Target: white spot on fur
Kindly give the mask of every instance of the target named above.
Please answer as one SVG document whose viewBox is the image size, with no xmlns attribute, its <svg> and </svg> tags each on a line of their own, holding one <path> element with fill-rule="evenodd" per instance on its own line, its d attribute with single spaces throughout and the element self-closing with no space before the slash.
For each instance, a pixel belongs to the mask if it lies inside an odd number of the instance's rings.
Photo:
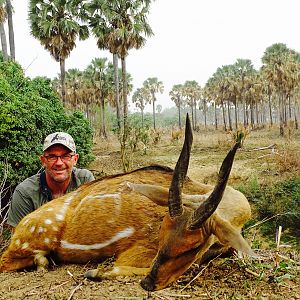
<svg viewBox="0 0 300 300">
<path fill-rule="evenodd" d="M 34 226 L 33 225 L 30 229 L 30 232 L 33 233 L 34 232 L 36 227 Z"/>
<path fill-rule="evenodd" d="M 118 267 L 114 267 L 112 271 L 112 273 L 117 274 L 121 273 L 120 272 L 120 268 Z"/>
<path fill-rule="evenodd" d="M 120 199 L 120 193 L 115 193 L 111 194 L 102 194 L 93 196 L 89 196 L 85 198 L 87 199 L 100 199 L 109 198 Z"/>
<path fill-rule="evenodd" d="M 60 221 L 64 220 L 64 215 L 62 214 L 56 214 L 55 218 L 56 216 L 56 220 Z"/>
<path fill-rule="evenodd" d="M 64 201 L 64 205 L 69 206 L 75 196 L 76 196 L 77 192 L 75 193 L 70 196 L 65 200 Z"/>
<path fill-rule="evenodd" d="M 47 211 L 51 211 L 55 210 L 51 207 L 46 210 Z"/>
<path fill-rule="evenodd" d="M 103 194 L 91 196 L 89 196 L 82 200 L 86 200 L 103 199 L 113 199 L 115 203 L 115 208 L 120 214 L 121 208 L 121 197 L 120 193 L 114 193 L 110 194 Z"/>
<path fill-rule="evenodd" d="M 47 219 L 43 222 L 48 225 L 52 224 L 52 220 L 51 219 Z"/>
<path fill-rule="evenodd" d="M 44 241 L 47 245 L 48 244 L 50 243 L 50 239 L 49 238 L 45 238 Z"/>
<path fill-rule="evenodd" d="M 21 242 L 18 238 L 15 242 L 15 244 L 19 246 L 21 243 Z"/>
<path fill-rule="evenodd" d="M 21 248 L 24 249 L 28 248 L 29 247 L 29 243 L 28 242 L 24 242 L 26 243 L 23 243 Z"/>
<path fill-rule="evenodd" d="M 73 244 L 63 240 L 61 242 L 61 247 L 64 248 L 68 249 L 85 250 L 95 250 L 100 249 L 106 247 L 115 242 L 123 238 L 125 238 L 131 236 L 135 231 L 136 230 L 132 227 L 129 227 L 121 231 L 114 236 L 110 239 L 101 243 L 94 244 L 88 245 L 77 244 Z"/>
<path fill-rule="evenodd" d="M 26 219 L 23 223 L 23 225 L 26 225 L 29 221 L 29 219 Z"/>
<path fill-rule="evenodd" d="M 47 229 L 42 227 L 39 227 L 38 229 L 38 233 L 42 233 L 47 231 Z"/>
</svg>

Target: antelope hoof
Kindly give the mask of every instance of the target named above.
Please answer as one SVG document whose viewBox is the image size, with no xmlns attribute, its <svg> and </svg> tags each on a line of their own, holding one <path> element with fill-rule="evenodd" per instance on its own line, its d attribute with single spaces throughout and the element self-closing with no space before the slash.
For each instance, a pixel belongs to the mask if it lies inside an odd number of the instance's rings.
<svg viewBox="0 0 300 300">
<path fill-rule="evenodd" d="M 48 271 L 47 267 L 43 266 L 37 266 L 37 272 L 42 273 L 46 273 Z"/>
<path fill-rule="evenodd" d="M 101 275 L 100 270 L 96 269 L 94 269 L 87 271 L 84 275 L 84 277 L 90 280 L 97 281 L 101 281 L 103 277 Z"/>
</svg>

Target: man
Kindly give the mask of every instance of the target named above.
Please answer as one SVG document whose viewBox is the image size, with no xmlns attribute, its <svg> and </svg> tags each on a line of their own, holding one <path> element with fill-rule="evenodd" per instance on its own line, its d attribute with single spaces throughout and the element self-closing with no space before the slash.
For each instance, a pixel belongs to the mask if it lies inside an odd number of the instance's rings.
<svg viewBox="0 0 300 300">
<path fill-rule="evenodd" d="M 76 189 L 82 184 L 94 180 L 94 176 L 89 170 L 74 168 L 80 156 L 76 152 L 76 148 L 74 140 L 69 134 L 62 132 L 57 132 L 49 135 L 46 138 L 43 145 L 43 153 L 40 157 L 41 162 L 44 169 L 41 173 L 32 176 L 26 179 L 16 187 L 12 197 L 12 201 L 9 210 L 7 223 L 14 228 L 24 216 L 32 212 L 45 203 Z"/>
</svg>

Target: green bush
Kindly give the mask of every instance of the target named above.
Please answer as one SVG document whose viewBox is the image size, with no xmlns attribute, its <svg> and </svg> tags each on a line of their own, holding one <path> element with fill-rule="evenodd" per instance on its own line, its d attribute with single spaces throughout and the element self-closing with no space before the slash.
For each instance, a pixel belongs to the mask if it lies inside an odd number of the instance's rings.
<svg viewBox="0 0 300 300">
<path fill-rule="evenodd" d="M 282 226 L 284 231 L 288 232 L 288 234 L 294 237 L 300 242 L 300 178 L 292 178 L 266 185 L 260 185 L 257 180 L 252 179 L 242 187 L 238 188 L 241 192 L 243 192 L 252 205 L 253 210 L 258 220 L 269 220 L 261 225 L 262 233 L 274 235 L 278 227 Z"/>
<path fill-rule="evenodd" d="M 6 181 L 11 185 L 15 185 L 29 176 L 37 172 L 41 166 L 39 158 L 42 152 L 42 144 L 45 137 L 52 132 L 57 131 L 65 131 L 73 135 L 80 155 L 80 165 L 83 166 L 89 163 L 93 158 L 91 154 L 92 140 L 92 131 L 87 121 L 80 112 L 76 112 L 70 115 L 65 114 L 63 107 L 57 95 L 51 87 L 51 82 L 49 79 L 40 77 L 32 80 L 25 77 L 22 68 L 17 63 L 11 62 L 2 62 L 0 65 L 0 167 L 0 178 L 4 178 L 6 168 L 7 177 Z"/>
</svg>

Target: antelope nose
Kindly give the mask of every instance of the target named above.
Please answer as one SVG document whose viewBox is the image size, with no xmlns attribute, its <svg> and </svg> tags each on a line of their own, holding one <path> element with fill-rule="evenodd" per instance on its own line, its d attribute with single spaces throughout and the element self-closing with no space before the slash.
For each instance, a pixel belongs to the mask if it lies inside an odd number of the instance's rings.
<svg viewBox="0 0 300 300">
<path fill-rule="evenodd" d="M 140 284 L 143 289 L 147 291 L 153 291 L 155 288 L 155 284 L 153 279 L 148 275 L 149 276 L 147 276 L 143 279 L 141 280 Z"/>
</svg>

